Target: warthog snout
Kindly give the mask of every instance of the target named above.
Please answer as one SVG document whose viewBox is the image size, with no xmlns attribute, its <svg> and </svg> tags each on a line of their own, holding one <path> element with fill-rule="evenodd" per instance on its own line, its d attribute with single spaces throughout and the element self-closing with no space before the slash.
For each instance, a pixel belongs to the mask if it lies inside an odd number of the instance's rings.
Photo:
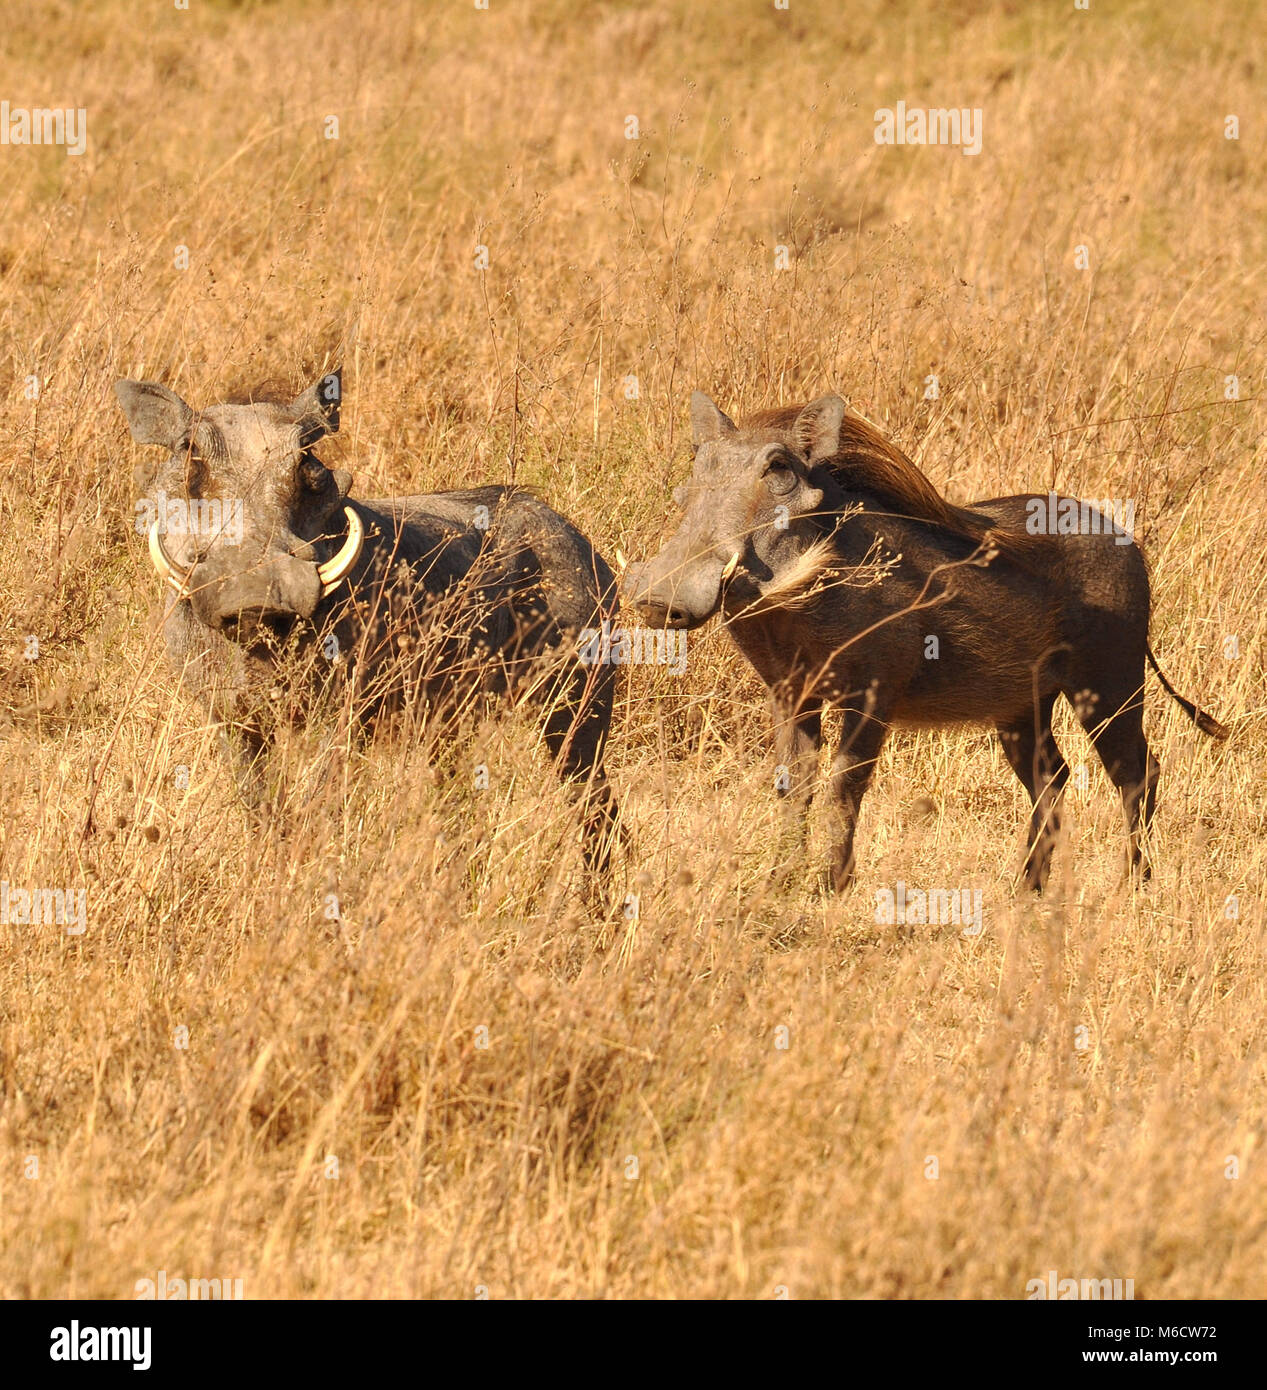
<svg viewBox="0 0 1267 1390">
<path fill-rule="evenodd" d="M 701 559 L 686 565 L 671 559 L 668 565 L 663 564 L 666 554 L 648 562 L 630 564 L 623 577 L 622 590 L 623 601 L 637 611 L 649 626 L 673 629 L 693 629 L 699 627 L 718 611 L 727 567 L 719 560 Z"/>
<path fill-rule="evenodd" d="M 299 620 L 311 620 L 322 597 L 323 588 L 317 565 L 277 552 L 247 571 L 228 571 L 218 576 L 205 575 L 206 565 L 196 566 L 188 580 L 194 612 L 201 622 L 231 639 L 248 641 L 261 626 L 283 636 Z"/>
</svg>

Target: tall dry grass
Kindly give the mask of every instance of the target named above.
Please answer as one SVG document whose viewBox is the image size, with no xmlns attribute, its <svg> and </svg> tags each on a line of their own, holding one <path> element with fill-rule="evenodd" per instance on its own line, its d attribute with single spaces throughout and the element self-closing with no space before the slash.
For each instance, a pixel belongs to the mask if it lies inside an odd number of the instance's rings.
<svg viewBox="0 0 1267 1390">
<path fill-rule="evenodd" d="M 1264 616 L 1264 34 L 1251 6 L 884 4 L 570 4 L 214 4 L 148 13 L 107 0 L 20 7 L 1 32 L 5 99 L 87 109 L 89 150 L 0 148 L 0 607 L 4 633 L 1 876 L 12 885 L 87 889 L 87 932 L 0 927 L 0 1294 L 129 1298 L 147 1276 L 243 1278 L 246 1296 L 790 1296 L 1021 1297 L 1039 1275 L 1133 1278 L 1137 1298 L 1262 1295 L 1265 1259 Z M 1155 581 L 1154 645 L 1171 680 L 1235 727 L 1229 745 L 1213 746 L 1150 683 L 1146 724 L 1164 769 L 1151 890 L 1123 886 L 1119 804 L 1071 719 L 1058 732 L 1088 786 L 1071 792 L 1057 878 L 1042 904 L 1016 890 L 1025 798 L 985 731 L 945 731 L 894 738 L 863 810 L 858 889 L 824 900 L 813 881 L 827 846 L 817 823 L 804 872 L 780 887 L 763 692 L 719 632 L 699 636 L 684 677 L 635 668 L 623 688 L 610 766 L 634 839 L 612 891 L 638 898 L 637 916 L 591 914 L 580 894 L 575 820 L 526 715 L 483 725 L 435 765 L 401 742 L 338 746 L 313 726 L 278 750 L 286 810 L 259 829 L 240 806 L 199 712 L 174 690 L 150 617 L 159 591 L 133 527 L 132 446 L 109 388 L 120 375 L 159 377 L 199 404 L 272 382 L 292 391 L 337 358 L 346 364 L 344 430 L 324 456 L 353 470 L 361 496 L 516 478 L 537 487 L 612 554 L 653 548 L 684 470 L 685 395 L 697 385 L 738 410 L 839 390 L 908 448 L 954 501 L 1028 489 L 1135 498 Z M 898 102 L 983 108 L 983 153 L 875 146 L 872 110 Z M 875 890 L 897 883 L 982 889 L 986 931 L 875 925 Z"/>
</svg>

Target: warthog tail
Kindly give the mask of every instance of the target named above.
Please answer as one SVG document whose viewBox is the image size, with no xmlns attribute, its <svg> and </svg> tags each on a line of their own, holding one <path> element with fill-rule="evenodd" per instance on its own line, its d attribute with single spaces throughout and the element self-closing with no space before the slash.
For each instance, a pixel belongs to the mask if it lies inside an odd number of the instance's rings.
<svg viewBox="0 0 1267 1390">
<path fill-rule="evenodd" d="M 1202 732 L 1216 739 L 1223 740 L 1228 737 L 1228 729 L 1199 707 L 1182 696 L 1173 688 L 1160 668 L 1150 646 L 1146 644 L 1146 653 L 1148 661 L 1165 690 L 1182 708 Z"/>
</svg>

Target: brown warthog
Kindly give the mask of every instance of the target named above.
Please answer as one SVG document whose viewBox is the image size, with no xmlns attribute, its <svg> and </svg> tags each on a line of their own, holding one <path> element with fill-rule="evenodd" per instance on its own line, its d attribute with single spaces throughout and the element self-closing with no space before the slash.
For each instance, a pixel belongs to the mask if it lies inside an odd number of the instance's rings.
<svg viewBox="0 0 1267 1390">
<path fill-rule="evenodd" d="M 602 557 L 577 529 L 529 492 L 498 486 L 379 500 L 351 499 L 349 473 L 327 469 L 313 449 L 338 427 L 341 379 L 336 371 L 289 403 L 225 404 L 196 412 L 169 389 L 149 381 L 120 381 L 115 388 L 135 441 L 167 450 L 163 463 L 136 472 L 152 562 L 166 582 L 165 638 L 173 666 L 224 729 L 235 760 L 256 788 L 259 760 L 279 719 L 303 717 L 317 689 L 336 690 L 361 725 L 413 710 L 434 730 L 478 692 L 533 696 L 545 709 L 544 736 L 562 776 L 583 798 L 588 863 L 605 865 L 615 808 L 602 763 L 613 706 L 613 668 L 578 661 L 576 635 L 609 619 L 615 603 L 614 577 Z"/>
<path fill-rule="evenodd" d="M 1069 699 L 1123 799 L 1129 831 L 1129 864 L 1137 874 L 1150 873 L 1139 839 L 1153 813 L 1159 769 L 1142 732 L 1144 660 L 1203 732 L 1224 739 L 1225 728 L 1174 691 L 1161 673 L 1148 643 L 1150 592 L 1145 562 L 1131 538 L 1095 512 L 1097 534 L 1030 534 L 1030 524 L 1048 499 L 1022 495 L 952 507 L 900 450 L 830 394 L 806 406 L 764 411 L 738 426 L 698 391 L 690 401 L 695 458 L 691 480 L 676 495 L 685 512 L 679 529 L 655 559 L 631 568 L 624 581 L 626 597 L 652 623 L 692 629 L 721 611 L 731 635 L 772 691 L 780 790 L 803 821 L 816 774 L 823 708 L 834 704 L 843 714 L 842 739 L 830 771 L 837 826 L 830 878 L 838 890 L 853 878 L 855 818 L 889 728 L 971 722 L 994 725 L 1007 759 L 1034 802 L 1024 872 L 1029 886 L 1041 890 L 1048 872 L 1068 768 L 1053 738 L 1051 720 L 1057 695 Z"/>
</svg>

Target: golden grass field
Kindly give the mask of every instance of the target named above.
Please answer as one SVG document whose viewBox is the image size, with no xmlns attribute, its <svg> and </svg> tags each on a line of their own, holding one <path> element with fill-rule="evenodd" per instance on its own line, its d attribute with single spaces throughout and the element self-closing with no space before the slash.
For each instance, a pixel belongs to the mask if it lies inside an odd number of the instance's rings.
<svg viewBox="0 0 1267 1390">
<path fill-rule="evenodd" d="M 1033 1277 L 1131 1278 L 1137 1298 L 1249 1297 L 1267 1293 L 1267 991 L 1264 649 L 1267 188 L 1262 175 L 1267 37 L 1256 5 L 884 3 L 511 0 L 385 4 L 25 4 L 0 29 L 5 100 L 87 110 L 87 150 L 0 146 L 0 614 L 3 620 L 0 876 L 13 885 L 87 890 L 87 930 L 0 925 L 0 1296 L 130 1298 L 143 1278 L 242 1278 L 245 1297 L 1023 1298 Z M 1028 803 L 987 730 L 901 734 L 890 742 L 861 818 L 858 886 L 838 899 L 818 891 L 827 833 L 820 806 L 804 872 L 777 886 L 773 768 L 763 690 L 718 629 L 693 636 L 685 675 L 633 667 L 622 685 L 609 765 L 633 840 L 611 887 L 638 915 L 590 911 L 579 889 L 576 822 L 525 715 L 483 725 L 438 768 L 400 741 L 342 746 L 313 726 L 278 750 L 286 812 L 254 828 L 197 707 L 174 686 L 152 618 L 161 596 L 134 521 L 133 445 L 111 388 L 120 376 L 159 378 L 199 405 L 265 386 L 292 393 L 339 360 L 346 367 L 343 431 L 323 449 L 367 497 L 518 478 L 573 518 L 609 557 L 657 549 L 687 467 L 686 403 L 696 386 L 736 411 L 839 392 L 904 446 L 953 501 L 1027 490 L 1132 498 L 1154 578 L 1153 646 L 1171 681 L 1233 728 L 1226 745 L 1202 737 L 1149 677 L 1146 725 L 1163 770 L 1149 890 L 1124 885 L 1120 803 L 1067 709 L 1057 734 L 1088 786 L 1070 791 L 1056 876 L 1041 903 L 1016 887 Z M 877 146 L 873 110 L 897 103 L 983 109 L 983 151 Z M 982 889 L 986 930 L 875 925 L 876 890 L 897 883 Z"/>
</svg>

